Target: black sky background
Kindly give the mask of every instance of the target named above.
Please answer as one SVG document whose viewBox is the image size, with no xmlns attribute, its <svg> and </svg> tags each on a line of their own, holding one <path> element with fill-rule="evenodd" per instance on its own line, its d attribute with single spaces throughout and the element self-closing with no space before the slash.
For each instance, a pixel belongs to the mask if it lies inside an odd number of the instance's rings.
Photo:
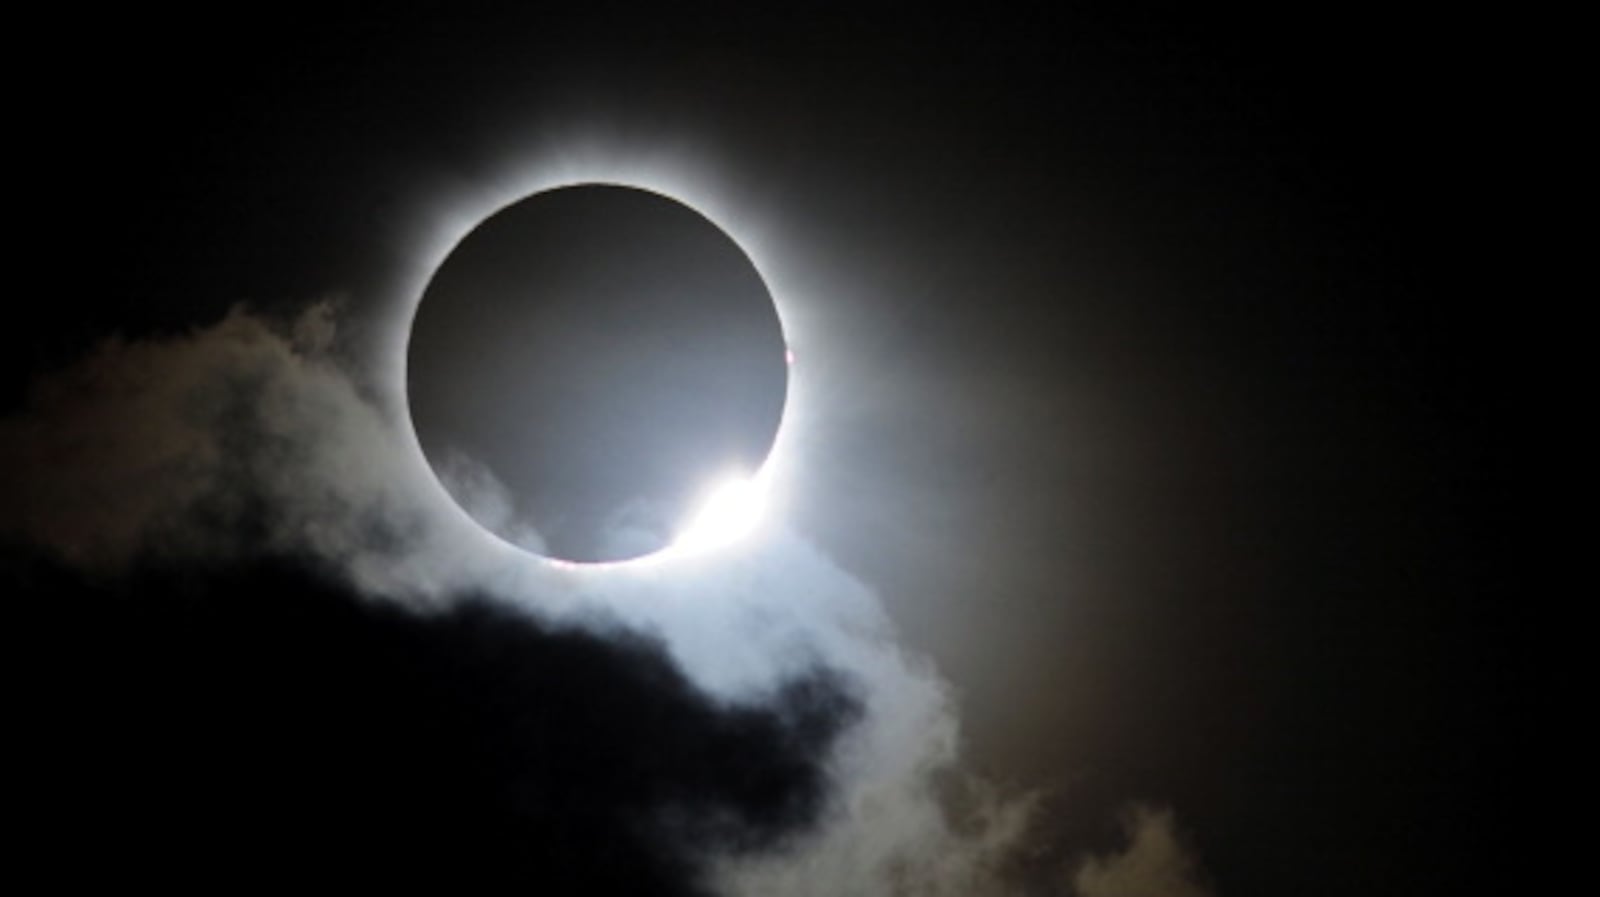
<svg viewBox="0 0 1600 897">
<path fill-rule="evenodd" d="M 27 379 L 115 330 L 134 336 L 212 320 L 236 300 L 286 307 L 339 288 L 357 309 L 381 305 L 431 201 L 572 124 L 730 159 L 805 242 L 795 251 L 840 291 L 825 311 L 830 344 L 809 349 L 827 383 L 921 381 L 938 403 L 829 420 L 834 480 L 796 506 L 797 525 L 882 592 L 911 645 L 930 652 L 960 690 L 974 764 L 1005 781 L 1062 786 L 1061 845 L 1106 838 L 1113 807 L 1135 797 L 1175 805 L 1221 895 L 1458 893 L 1509 876 L 1503 810 L 1515 794 L 1504 764 L 1521 716 L 1517 580 L 1500 538 L 1512 491 L 1505 451 L 1520 347 L 1489 292 L 1485 233 L 1501 181 L 1494 144 L 1506 89 L 1476 34 L 1430 15 L 1344 8 L 1336 14 L 1094 16 L 699 10 L 645 18 L 619 7 L 481 17 L 459 8 L 353 17 L 283 15 L 209 25 L 139 16 L 70 28 L 60 63 L 88 77 L 44 81 L 29 100 L 24 178 L 42 249 L 28 258 L 31 327 L 7 329 L 8 408 Z M 849 485 L 890 484 L 933 513 L 907 527 L 905 506 Z"/>
</svg>

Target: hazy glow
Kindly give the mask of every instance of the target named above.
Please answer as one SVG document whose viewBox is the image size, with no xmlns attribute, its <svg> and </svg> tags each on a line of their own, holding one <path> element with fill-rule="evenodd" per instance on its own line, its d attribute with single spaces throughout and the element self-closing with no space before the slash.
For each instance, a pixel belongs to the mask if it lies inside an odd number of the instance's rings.
<svg viewBox="0 0 1600 897">
<path fill-rule="evenodd" d="M 717 548 L 735 542 L 752 532 L 760 521 L 764 507 L 764 495 L 759 480 L 739 477 L 727 477 L 715 483 L 688 525 L 673 543 L 672 550 L 699 551 Z"/>
</svg>

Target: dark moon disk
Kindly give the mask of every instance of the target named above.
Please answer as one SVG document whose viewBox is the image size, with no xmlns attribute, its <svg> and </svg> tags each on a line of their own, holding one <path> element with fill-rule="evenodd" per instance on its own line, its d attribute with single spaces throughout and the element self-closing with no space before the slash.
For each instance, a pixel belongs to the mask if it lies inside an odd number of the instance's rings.
<svg viewBox="0 0 1600 897">
<path fill-rule="evenodd" d="M 412 421 L 429 464 L 458 503 L 485 527 L 523 545 L 538 544 L 519 534 L 518 522 L 536 529 L 547 556 L 586 563 L 641 557 L 667 547 L 717 479 L 756 472 L 774 443 L 788 387 L 785 342 L 773 300 L 750 259 L 728 235 L 694 209 L 660 194 L 628 187 L 588 184 L 543 191 L 499 210 L 464 237 L 433 275 L 415 312 L 407 355 L 407 386 Z"/>
</svg>

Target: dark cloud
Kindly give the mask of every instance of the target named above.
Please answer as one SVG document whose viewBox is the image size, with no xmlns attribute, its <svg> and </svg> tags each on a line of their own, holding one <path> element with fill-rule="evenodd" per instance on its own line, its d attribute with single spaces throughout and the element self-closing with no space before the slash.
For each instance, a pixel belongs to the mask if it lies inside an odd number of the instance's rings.
<svg viewBox="0 0 1600 897">
<path fill-rule="evenodd" d="M 936 897 L 1018 894 L 1009 876 L 1018 859 L 1041 866 L 1051 888 L 1065 887 L 1055 854 L 1029 859 L 1018 852 L 1052 835 L 1040 811 L 1055 795 L 992 783 L 962 767 L 958 696 L 929 662 L 900 643 L 877 592 L 795 533 L 776 526 L 729 554 L 570 576 L 485 536 L 435 484 L 390 395 L 363 390 L 363 369 L 334 352 L 349 321 L 336 303 L 316 302 L 287 317 L 236 308 L 217 322 L 174 337 L 107 340 L 75 363 L 35 380 L 24 413 L 0 418 L 0 542 L 75 573 L 25 565 L 11 569 L 13 650 L 32 695 L 21 719 L 30 798 L 20 805 L 61 867 L 78 870 L 74 856 L 107 856 L 106 866 L 149 875 L 263 868 L 283 880 L 314 865 L 349 879 L 540 882 L 558 893 L 716 893 L 775 897 L 899 894 Z M 510 515 L 491 476 L 476 485 L 477 508 Z"/>
<path fill-rule="evenodd" d="M 1128 843 L 1126 848 L 1115 853 L 1084 858 L 1072 876 L 1073 892 L 1078 897 L 1210 897 L 1212 891 L 1202 883 L 1203 874 L 1190 848 L 1180 836 L 1171 809 L 1133 805 L 1123 810 L 1122 827 Z"/>
<path fill-rule="evenodd" d="M 776 847 L 816 822 L 828 799 L 825 758 L 860 710 L 844 679 L 820 669 L 790 679 L 759 705 L 712 700 L 693 686 L 657 643 L 634 634 L 553 628 L 484 595 L 461 596 L 447 611 L 421 615 L 367 599 L 303 563 L 272 560 L 153 568 L 98 581 L 46 563 L 12 560 L 6 567 L 8 655 L 23 662 L 16 679 L 29 693 L 9 727 L 22 758 L 12 760 L 12 811 L 28 823 L 24 853 L 59 881 L 79 884 L 180 883 L 227 890 L 240 885 L 521 886 L 542 894 L 704 895 L 709 854 L 737 855 Z"/>
</svg>

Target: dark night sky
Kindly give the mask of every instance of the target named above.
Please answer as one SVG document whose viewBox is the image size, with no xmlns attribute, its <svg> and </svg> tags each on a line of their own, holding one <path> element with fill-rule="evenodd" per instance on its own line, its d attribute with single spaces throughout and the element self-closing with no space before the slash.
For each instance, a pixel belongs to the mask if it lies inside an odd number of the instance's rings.
<svg viewBox="0 0 1600 897">
<path fill-rule="evenodd" d="M 86 74 L 26 103 L 28 177 L 59 187 L 31 212 L 43 249 L 21 260 L 35 325 L 6 329 L 8 413 L 32 374 L 63 364 L 112 331 L 133 337 L 213 322 L 235 301 L 284 310 L 333 291 L 347 296 L 355 321 L 390 304 L 419 229 L 454 196 L 575 134 L 692 160 L 726 181 L 728 196 L 782 222 L 783 257 L 812 283 L 801 363 L 815 365 L 817 474 L 789 511 L 795 527 L 880 592 L 908 647 L 929 654 L 958 691 L 970 764 L 1002 782 L 1062 789 L 1052 821 L 1063 854 L 1108 842 L 1115 807 L 1135 798 L 1173 806 L 1219 896 L 1461 893 L 1510 875 L 1503 809 L 1515 795 L 1505 772 L 1525 681 L 1511 565 L 1498 528 L 1511 502 L 1507 428 L 1520 349 L 1488 306 L 1484 217 L 1500 191 L 1490 149 L 1503 97 L 1493 66 L 1447 25 L 1417 14 L 1078 16 L 699 11 L 650 20 L 592 3 L 578 11 L 481 18 L 449 5 L 432 13 L 168 23 L 141 15 L 80 30 L 61 62 Z M 354 327 L 343 349 L 359 358 L 379 330 Z M 807 771 L 796 760 L 789 797 L 804 801 Z M 397 622 L 373 640 L 414 638 Z M 738 808 L 763 819 L 768 794 Z M 688 737 L 721 738 L 713 718 Z"/>
</svg>

